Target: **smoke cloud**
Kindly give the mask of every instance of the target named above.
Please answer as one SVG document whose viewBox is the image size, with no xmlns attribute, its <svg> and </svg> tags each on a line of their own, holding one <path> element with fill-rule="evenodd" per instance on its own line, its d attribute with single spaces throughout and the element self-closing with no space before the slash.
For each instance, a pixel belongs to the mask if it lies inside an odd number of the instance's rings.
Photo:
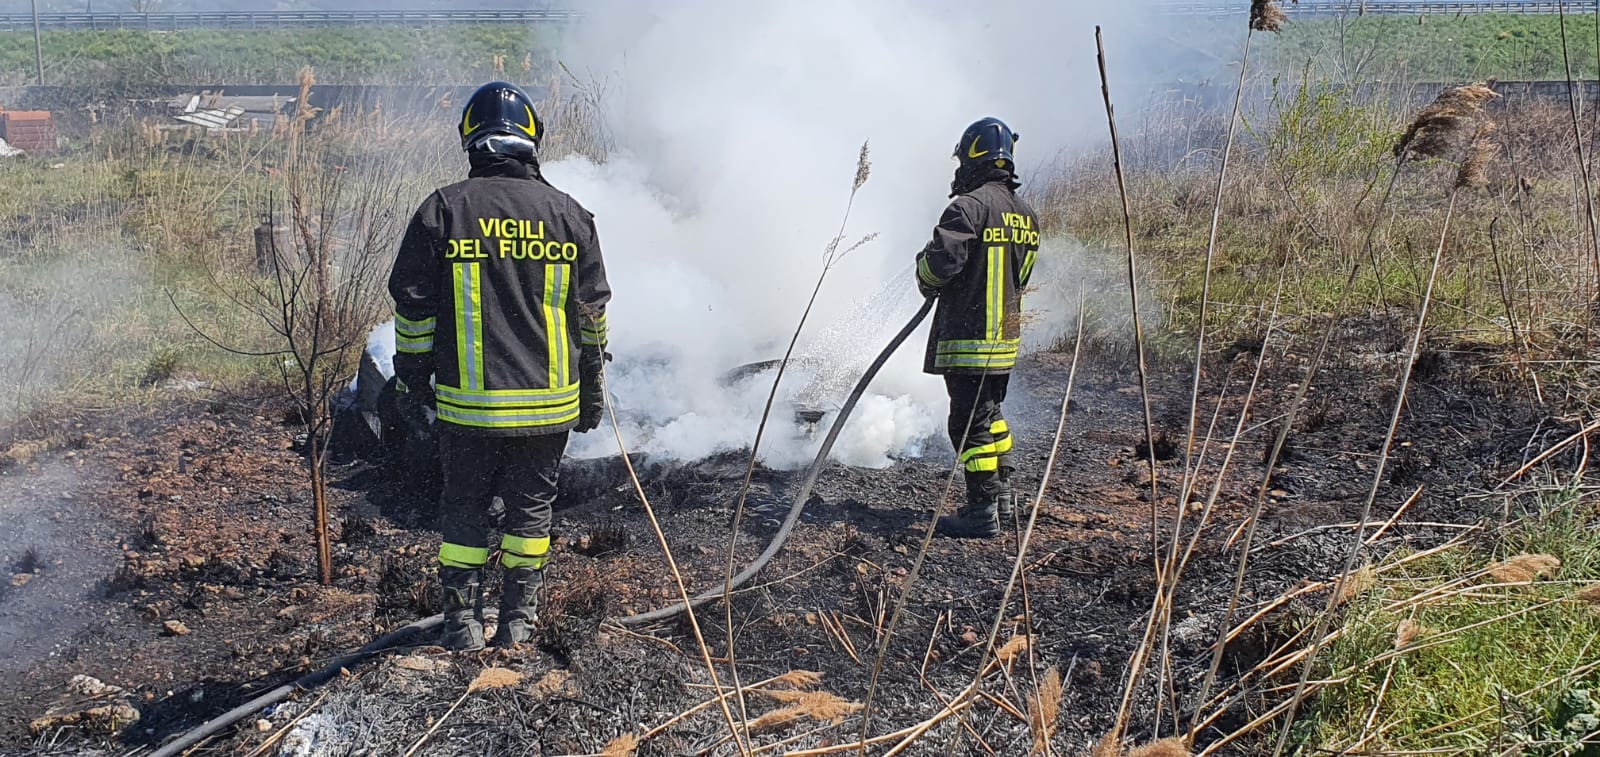
<svg viewBox="0 0 1600 757">
<path fill-rule="evenodd" d="M 763 461 L 773 467 L 792 467 L 808 462 L 826 424 L 866 365 L 919 305 L 910 266 L 948 200 L 952 146 L 967 123 L 989 114 L 1001 117 L 1021 134 L 1018 158 L 1025 177 L 1038 177 L 1056 154 L 1101 139 L 1104 129 L 1093 47 L 1093 24 L 1114 28 L 1138 9 L 1100 4 L 1013 0 L 991 3 L 819 0 L 802 3 L 751 3 L 740 0 L 641 0 L 596 4 L 559 53 L 568 68 L 604 87 L 608 124 L 619 148 L 603 166 L 576 157 L 545 166 L 548 178 L 595 212 L 613 287 L 611 384 L 632 450 L 683 460 L 749 446 L 773 375 L 769 371 L 729 384 L 718 379 L 740 365 L 780 358 L 821 270 L 824 248 L 839 229 L 863 141 L 871 144 L 872 174 L 852 208 L 845 245 L 867 234 L 879 235 L 832 268 L 763 442 Z M 832 456 L 851 465 L 884 466 L 901 456 L 945 453 L 943 382 L 920 372 L 926 325 L 890 362 L 856 412 Z M 1028 346 L 1049 346 L 1077 309 L 1058 283 L 1044 283 L 1057 291 L 1028 319 Z M 1076 268 L 1049 257 L 1072 255 L 1077 246 L 1054 240 L 1042 251 L 1041 277 Z M 575 437 L 572 453 L 583 457 L 615 453 L 610 433 Z M 824 415 L 815 429 L 796 417 L 796 409 Z M 1135 56 L 1129 54 L 1127 74 L 1136 79 Z"/>
</svg>

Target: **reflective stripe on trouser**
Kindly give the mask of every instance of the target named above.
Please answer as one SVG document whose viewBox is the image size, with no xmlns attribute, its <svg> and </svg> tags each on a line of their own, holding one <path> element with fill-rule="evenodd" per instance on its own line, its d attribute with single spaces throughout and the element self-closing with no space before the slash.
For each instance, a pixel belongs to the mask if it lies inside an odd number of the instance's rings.
<svg viewBox="0 0 1600 757">
<path fill-rule="evenodd" d="M 515 536 L 511 534 L 504 534 L 501 541 L 501 565 L 507 568 L 531 567 L 537 570 L 543 569 L 548 559 L 550 540 L 549 536 L 533 538 Z"/>
<path fill-rule="evenodd" d="M 981 492 L 997 495 L 1001 487 L 999 472 L 1003 462 L 1013 448 L 1013 441 L 1009 426 L 1002 414 L 1001 404 L 1006 397 L 1009 378 L 1006 374 L 990 375 L 951 374 L 944 376 L 951 404 L 947 430 L 965 471 L 969 494 Z"/>
<path fill-rule="evenodd" d="M 492 527 L 506 535 L 501 539 L 502 564 L 507 567 L 530 566 L 541 567 L 548 558 L 552 506 L 557 494 L 559 464 L 569 436 L 565 432 L 531 436 L 483 436 L 454 432 L 446 427 L 439 437 L 444 483 L 441 499 L 440 528 L 452 560 L 470 550 L 481 550 L 480 565 L 487 561 Z M 504 512 L 498 523 L 491 523 L 490 508 L 497 495 L 505 503 Z M 441 563 L 448 566 L 446 548 L 441 548 Z"/>
</svg>

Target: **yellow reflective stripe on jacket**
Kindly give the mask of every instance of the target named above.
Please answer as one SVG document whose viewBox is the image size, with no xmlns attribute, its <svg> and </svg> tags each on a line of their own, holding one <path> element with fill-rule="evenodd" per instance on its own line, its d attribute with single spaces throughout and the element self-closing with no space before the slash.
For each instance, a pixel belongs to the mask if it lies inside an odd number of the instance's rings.
<svg viewBox="0 0 1600 757">
<path fill-rule="evenodd" d="M 453 285 L 456 296 L 456 343 L 458 367 L 460 379 L 467 389 L 479 389 L 483 388 L 483 320 L 480 272 L 478 263 L 457 263 L 452 266 Z"/>
<path fill-rule="evenodd" d="M 554 389 L 504 390 L 471 390 L 441 385 L 436 388 L 436 409 L 439 420 L 453 424 L 485 429 L 560 426 L 576 420 L 579 414 L 579 386 L 575 383 Z"/>
<path fill-rule="evenodd" d="M 543 308 L 548 355 L 548 385 L 554 387 L 569 384 L 569 347 L 567 324 L 566 302 L 569 286 L 570 268 L 563 264 L 546 264 L 544 274 Z"/>
<path fill-rule="evenodd" d="M 443 566 L 469 569 L 482 567 L 487 563 L 489 550 L 484 547 L 472 547 L 443 542 L 439 552 L 439 561 Z"/>
<path fill-rule="evenodd" d="M 396 312 L 395 317 L 395 331 L 397 335 L 401 335 L 414 337 L 431 336 L 437 328 L 437 317 L 430 317 L 419 320 L 412 320 Z"/>
<path fill-rule="evenodd" d="M 603 311 L 598 317 L 591 319 L 587 317 L 580 317 L 580 328 L 582 344 L 586 346 L 597 346 L 602 347 L 606 346 L 608 339 L 608 328 L 606 315 Z"/>
<path fill-rule="evenodd" d="M 1030 280 L 1032 271 L 1036 262 L 1037 253 L 1037 249 L 1030 249 L 1026 254 L 1019 278 L 1020 285 L 1026 286 Z"/>
<path fill-rule="evenodd" d="M 436 386 L 436 395 L 439 400 L 463 407 L 477 406 L 491 409 L 509 406 L 525 406 L 542 407 L 562 405 L 576 400 L 579 395 L 579 385 L 575 384 L 549 389 L 510 389 L 470 390 L 444 385 Z"/>
<path fill-rule="evenodd" d="M 579 404 L 575 399 L 569 406 L 546 409 L 514 409 L 496 410 L 459 408 L 440 401 L 436 408 L 439 420 L 457 425 L 485 429 L 509 429 L 564 425 L 577 420 L 580 414 Z"/>
<path fill-rule="evenodd" d="M 925 284 L 934 287 L 943 287 L 947 282 L 935 275 L 932 271 L 927 257 L 923 256 L 918 259 L 917 268 L 917 274 L 919 279 Z"/>
<path fill-rule="evenodd" d="M 435 317 L 418 320 L 408 319 L 396 312 L 394 329 L 397 353 L 424 354 L 432 351 L 437 321 Z"/>
<path fill-rule="evenodd" d="M 1005 261 L 1007 248 L 1003 245 L 995 245 L 987 248 L 988 262 L 987 277 L 986 338 L 990 340 L 1000 340 L 1004 338 L 1003 330 L 1005 301 Z"/>
<path fill-rule="evenodd" d="M 541 570 L 548 560 L 550 537 L 529 538 L 505 534 L 501 541 L 501 564 L 507 568 L 530 567 Z"/>
<path fill-rule="evenodd" d="M 937 343 L 935 358 L 935 367 L 944 368 L 965 368 L 995 370 L 1009 369 L 1015 365 L 1021 340 L 944 340 Z"/>
</svg>

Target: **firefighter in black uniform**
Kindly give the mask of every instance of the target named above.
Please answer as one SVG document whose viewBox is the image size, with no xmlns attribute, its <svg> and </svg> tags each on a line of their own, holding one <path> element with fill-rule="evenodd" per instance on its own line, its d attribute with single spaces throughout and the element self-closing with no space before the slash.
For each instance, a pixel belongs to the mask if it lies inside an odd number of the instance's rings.
<svg viewBox="0 0 1600 757">
<path fill-rule="evenodd" d="M 1040 228 L 1034 211 L 1018 196 L 1013 150 L 1018 136 L 997 118 L 984 118 L 967 127 L 954 152 L 959 164 L 952 187 L 952 201 L 944 212 L 929 244 L 917 257 L 916 278 L 923 295 L 938 298 L 924 364 L 925 372 L 944 376 L 950 401 L 948 433 L 964 469 L 967 500 L 955 515 L 939 518 L 938 533 L 954 537 L 994 537 L 1000 533 L 1000 521 L 1012 518 L 1012 436 L 1001 409 L 1020 344 L 1021 291 L 1029 282 L 1039 246 Z"/>
<path fill-rule="evenodd" d="M 529 639 L 549 552 L 552 503 L 556 497 L 559 464 L 570 432 L 597 428 L 605 403 L 601 369 L 606 343 L 605 306 L 611 295 L 591 213 L 543 180 L 537 157 L 544 130 L 528 95 L 514 85 L 496 82 L 479 88 L 465 105 L 459 131 L 471 168 L 466 180 L 437 190 L 423 201 L 407 228 L 388 286 L 395 301 L 398 385 L 414 405 L 432 405 L 440 422 L 443 477 L 439 563 L 444 615 L 441 643 L 452 650 L 484 647 L 482 583 L 490 551 L 490 504 L 497 495 L 505 505 L 499 549 L 504 575 L 495 645 L 509 646 Z"/>
</svg>

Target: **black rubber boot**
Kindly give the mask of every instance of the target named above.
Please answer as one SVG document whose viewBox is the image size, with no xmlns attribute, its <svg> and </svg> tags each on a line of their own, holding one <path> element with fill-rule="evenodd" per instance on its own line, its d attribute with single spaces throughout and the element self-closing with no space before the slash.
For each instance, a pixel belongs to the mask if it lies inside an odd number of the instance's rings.
<svg viewBox="0 0 1600 757">
<path fill-rule="evenodd" d="M 1009 455 L 1001 455 L 1000 466 L 998 480 L 1000 488 L 997 500 L 997 513 L 999 521 L 1003 526 L 1009 526 L 1014 524 L 1015 510 L 1015 498 L 1012 487 L 1012 477 L 1015 470 L 1009 463 Z"/>
<path fill-rule="evenodd" d="M 539 593 L 543 586 L 543 570 L 530 567 L 507 568 L 504 573 L 497 629 L 491 642 L 495 647 L 509 647 L 526 642 L 530 639 L 537 616 Z"/>
<path fill-rule="evenodd" d="M 1000 533 L 1000 526 L 997 515 L 998 503 L 998 496 L 979 493 L 969 493 L 968 503 L 959 509 L 955 515 L 941 516 L 937 524 L 937 531 L 940 535 L 956 538 L 988 538 L 997 537 Z"/>
<path fill-rule="evenodd" d="M 484 649 L 483 610 L 481 584 L 482 569 L 469 569 L 441 566 L 440 573 L 444 619 L 439 644 L 447 649 L 465 651 Z"/>
</svg>

